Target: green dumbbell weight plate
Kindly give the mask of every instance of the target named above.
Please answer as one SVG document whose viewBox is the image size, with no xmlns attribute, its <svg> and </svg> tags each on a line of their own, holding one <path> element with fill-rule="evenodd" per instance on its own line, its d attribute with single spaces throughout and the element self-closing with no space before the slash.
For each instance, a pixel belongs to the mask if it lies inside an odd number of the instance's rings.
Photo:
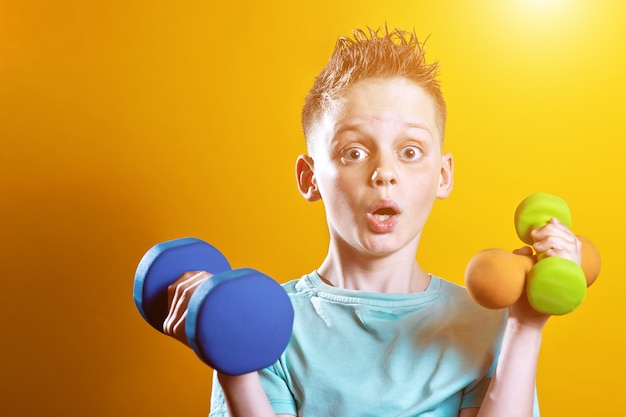
<svg viewBox="0 0 626 417">
<path fill-rule="evenodd" d="M 535 310 L 552 315 L 561 315 L 569 313 L 581 304 L 586 294 L 587 287 L 584 272 L 578 264 L 568 259 L 557 257 L 547 257 L 536 264 L 529 272 L 527 283 L 527 292 L 528 300 Z"/>
<path fill-rule="evenodd" d="M 536 193 L 528 197 L 521 202 L 517 208 L 515 214 L 515 228 L 520 239 L 525 243 L 530 245 L 534 242 L 530 235 L 533 230 L 544 226 L 554 217 L 571 229 L 572 218 L 568 205 L 564 200 L 556 196 L 545 193 Z"/>
</svg>

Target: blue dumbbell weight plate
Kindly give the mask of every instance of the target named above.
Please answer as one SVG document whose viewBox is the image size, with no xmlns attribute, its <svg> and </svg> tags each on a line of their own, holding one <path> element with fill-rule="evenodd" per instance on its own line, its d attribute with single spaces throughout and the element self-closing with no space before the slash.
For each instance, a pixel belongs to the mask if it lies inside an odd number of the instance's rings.
<svg viewBox="0 0 626 417">
<path fill-rule="evenodd" d="M 286 347 L 291 336 L 294 314 L 292 305 L 284 289 L 273 279 L 253 269 L 244 268 L 223 273 L 204 282 L 194 293 L 190 301 L 186 321 L 186 334 L 191 347 L 203 361 L 221 372 L 232 375 L 239 375 L 264 368 L 274 363 L 280 356 Z"/>
</svg>

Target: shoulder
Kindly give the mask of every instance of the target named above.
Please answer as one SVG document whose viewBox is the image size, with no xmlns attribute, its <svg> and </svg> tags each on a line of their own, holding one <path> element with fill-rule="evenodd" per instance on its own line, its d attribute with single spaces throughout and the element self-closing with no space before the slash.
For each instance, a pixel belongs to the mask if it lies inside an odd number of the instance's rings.
<svg viewBox="0 0 626 417">
<path fill-rule="evenodd" d="M 475 321 L 485 321 L 485 323 L 492 323 L 496 326 L 501 326 L 506 318 L 507 313 L 506 309 L 495 310 L 484 308 L 471 299 L 465 287 L 438 277 L 432 277 L 436 282 L 430 285 L 438 285 L 440 302 L 444 304 L 446 309 L 452 315 L 460 318 L 464 320 Z"/>
<path fill-rule="evenodd" d="M 307 274 L 302 277 L 288 281 L 280 285 L 283 287 L 283 288 L 290 296 L 300 294 L 304 294 L 311 293 L 314 288 Z"/>
<path fill-rule="evenodd" d="M 443 278 L 435 276 L 432 276 L 432 280 L 430 285 L 436 288 L 439 293 L 440 297 L 451 299 L 455 301 L 460 302 L 466 303 L 469 305 L 473 305 L 481 307 L 471 299 L 465 287 L 447 280 Z"/>
<path fill-rule="evenodd" d="M 471 299 L 465 287 L 439 277 L 433 276 L 432 279 L 431 285 L 438 285 L 438 290 L 441 296 L 447 298 L 452 299 L 456 301 L 461 301 L 467 303 L 475 304 Z"/>
</svg>

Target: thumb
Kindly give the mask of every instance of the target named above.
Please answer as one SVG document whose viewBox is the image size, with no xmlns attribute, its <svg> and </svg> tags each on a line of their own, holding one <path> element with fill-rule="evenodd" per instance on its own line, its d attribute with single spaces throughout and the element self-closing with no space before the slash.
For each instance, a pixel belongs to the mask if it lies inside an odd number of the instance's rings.
<svg viewBox="0 0 626 417">
<path fill-rule="evenodd" d="M 533 254 L 533 249 L 529 246 L 524 246 L 524 247 L 514 250 L 513 253 L 517 255 L 528 256 L 532 256 Z"/>
</svg>

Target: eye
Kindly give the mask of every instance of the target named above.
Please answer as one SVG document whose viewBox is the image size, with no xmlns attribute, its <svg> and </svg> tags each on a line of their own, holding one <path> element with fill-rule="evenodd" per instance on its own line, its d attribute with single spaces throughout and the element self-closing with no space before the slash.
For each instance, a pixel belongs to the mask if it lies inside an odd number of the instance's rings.
<svg viewBox="0 0 626 417">
<path fill-rule="evenodd" d="M 363 159 L 368 156 L 367 152 L 361 148 L 357 147 L 352 147 L 343 151 L 341 157 L 344 161 L 351 162 L 359 161 Z"/>
<path fill-rule="evenodd" d="M 399 153 L 399 157 L 404 160 L 411 161 L 417 160 L 418 159 L 422 156 L 422 152 L 421 149 L 416 146 L 412 145 L 405 147 L 401 149 Z"/>
</svg>

